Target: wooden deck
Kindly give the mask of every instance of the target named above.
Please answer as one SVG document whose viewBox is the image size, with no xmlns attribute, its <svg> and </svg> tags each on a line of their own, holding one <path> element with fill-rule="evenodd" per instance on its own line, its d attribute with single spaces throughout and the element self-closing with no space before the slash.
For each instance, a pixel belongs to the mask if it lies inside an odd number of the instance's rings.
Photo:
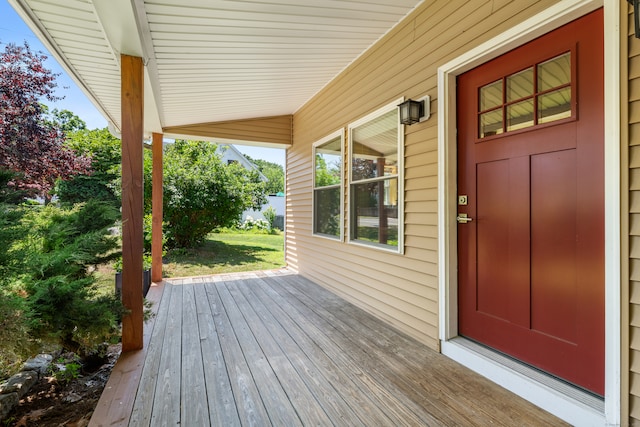
<svg viewBox="0 0 640 427">
<path fill-rule="evenodd" d="M 161 426 L 165 425 L 200 426 L 294 426 L 298 425 L 341 426 L 515 426 L 562 425 L 561 421 L 392 328 L 386 324 L 300 276 L 284 271 L 248 273 L 166 281 L 151 290 L 149 297 L 156 300 L 157 316 L 146 328 L 145 350 L 123 355 L 114 370 L 91 421 L 92 426 Z"/>
</svg>

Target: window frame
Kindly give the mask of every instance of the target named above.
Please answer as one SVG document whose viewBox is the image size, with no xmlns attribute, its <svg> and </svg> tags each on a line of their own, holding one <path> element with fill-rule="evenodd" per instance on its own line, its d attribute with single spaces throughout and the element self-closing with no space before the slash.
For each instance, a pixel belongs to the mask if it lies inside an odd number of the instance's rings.
<svg viewBox="0 0 640 427">
<path fill-rule="evenodd" d="M 345 181 L 345 169 L 344 165 L 345 159 L 345 136 L 344 129 L 339 129 L 313 143 L 312 148 L 312 193 L 311 197 L 312 221 L 311 227 L 313 236 L 340 242 L 344 242 L 344 223 L 345 211 L 344 207 Z M 340 189 L 340 215 L 339 224 L 340 234 L 337 236 L 316 232 L 315 228 L 316 222 L 316 190 L 321 189 L 328 189 L 337 187 Z M 316 152 L 319 147 L 337 138 L 340 138 L 340 154 L 341 158 L 340 177 L 340 183 L 316 188 Z"/>
<path fill-rule="evenodd" d="M 578 103 L 577 54 L 577 46 L 573 45 L 565 49 L 559 49 L 557 54 L 536 58 L 532 58 L 524 68 L 515 68 L 506 74 L 503 72 L 492 74 L 486 78 L 486 82 L 479 82 L 477 88 L 475 103 L 476 101 L 477 110 L 475 119 L 476 132 L 474 137 L 476 143 L 482 143 L 510 136 L 529 132 L 548 127 L 559 125 L 578 120 Z M 570 87 L 571 95 L 571 113 L 568 117 L 552 121 L 541 123 L 537 123 L 539 119 L 534 117 L 535 124 L 531 126 L 521 128 L 510 131 L 506 130 L 506 107 L 519 101 L 509 102 L 506 101 L 504 92 L 505 86 L 505 81 L 509 76 L 517 74 L 525 70 L 530 67 L 534 67 L 534 77 L 537 81 L 537 68 L 539 65 L 554 59 L 567 53 L 570 54 L 570 64 L 571 68 L 570 73 L 571 81 L 563 87 Z M 488 110 L 480 111 L 480 89 L 489 84 L 498 80 L 502 82 L 503 95 L 503 102 L 501 107 L 499 107 L 503 117 L 503 131 L 497 134 L 484 137 L 480 136 L 480 115 Z M 532 97 L 534 103 L 535 113 L 538 109 L 536 105 L 539 96 L 556 91 L 560 86 L 552 89 L 541 91 L 535 91 Z M 536 89 L 538 83 L 534 82 Z"/>
<path fill-rule="evenodd" d="M 351 123 L 347 126 L 348 138 L 348 148 L 347 171 L 348 182 L 347 217 L 347 243 L 355 245 L 384 251 L 402 255 L 404 254 L 404 181 L 404 173 L 405 125 L 401 124 L 399 118 L 399 110 L 398 106 L 406 99 L 402 97 L 390 103 L 389 103 Z M 357 239 L 353 238 L 354 231 L 352 228 L 354 224 L 353 215 L 353 211 L 354 207 L 352 198 L 354 185 L 363 184 L 372 182 L 392 180 L 396 179 L 398 184 L 397 193 L 398 200 L 397 204 L 398 236 L 398 242 L 397 247 L 391 245 Z M 359 180 L 354 182 L 353 177 L 353 133 L 355 129 L 375 119 L 388 113 L 394 110 L 398 113 L 397 127 L 397 174 L 386 177 L 378 177 L 371 179 L 367 179 Z"/>
</svg>

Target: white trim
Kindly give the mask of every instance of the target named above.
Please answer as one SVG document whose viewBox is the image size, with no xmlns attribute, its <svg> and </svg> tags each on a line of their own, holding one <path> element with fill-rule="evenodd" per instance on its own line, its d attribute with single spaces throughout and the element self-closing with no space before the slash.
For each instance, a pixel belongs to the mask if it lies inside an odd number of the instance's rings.
<svg viewBox="0 0 640 427">
<path fill-rule="evenodd" d="M 500 364 L 453 341 L 444 341 L 441 348 L 443 354 L 474 371 L 490 379 L 499 385 L 525 398 L 532 403 L 546 410 L 574 426 L 605 426 L 605 417 L 603 413 L 596 410 L 575 399 L 569 397 L 540 382 L 532 380 L 521 373 Z"/>
<path fill-rule="evenodd" d="M 509 375 L 472 352 L 447 341 L 457 336 L 457 283 L 456 188 L 456 76 L 588 13 L 604 5 L 602 0 L 564 0 L 438 68 L 438 169 L 439 279 L 439 332 L 443 353 L 468 366 L 472 366 L 494 381 L 562 418 L 568 415 L 557 406 L 558 396 L 548 392 L 537 383 L 522 377 Z M 604 4 L 605 124 L 604 148 L 605 194 L 605 419 L 607 425 L 619 425 L 621 416 L 621 391 L 620 386 L 621 368 L 620 245 L 621 239 L 620 232 L 620 55 L 619 0 L 605 0 Z"/>
<path fill-rule="evenodd" d="M 604 150 L 605 190 L 605 363 L 605 414 L 608 425 L 617 425 L 621 424 L 621 353 L 622 349 L 621 336 L 622 327 L 621 306 L 621 188 L 620 180 L 621 174 L 620 164 L 621 154 L 620 147 L 621 95 L 620 11 L 620 2 L 616 0 L 606 0 L 604 8 L 604 120 L 605 146 Z"/>
<path fill-rule="evenodd" d="M 344 146 L 345 138 L 344 129 L 339 129 L 313 143 L 312 148 L 312 194 L 311 198 L 312 210 L 312 236 L 340 242 L 344 242 L 344 190 L 345 184 L 344 157 Z M 316 153 L 316 148 L 338 138 L 340 139 L 340 154 L 341 158 L 340 171 L 340 219 L 339 223 L 340 231 L 340 235 L 335 237 L 329 235 L 317 233 L 315 231 L 315 169 L 316 165 L 315 161 Z M 335 186 L 326 186 L 330 188 Z"/>
<path fill-rule="evenodd" d="M 347 243 L 363 247 L 381 250 L 400 255 L 404 254 L 404 174 L 404 152 L 405 138 L 404 125 L 400 124 L 399 119 L 398 105 L 404 101 L 404 96 L 388 104 L 349 124 L 347 128 L 349 145 L 347 164 L 348 189 L 347 208 Z M 393 246 L 374 243 L 367 243 L 363 241 L 356 240 L 352 240 L 351 235 L 351 185 L 353 185 L 351 163 L 352 165 L 352 156 L 353 142 L 352 133 L 353 129 L 393 110 L 394 108 L 398 113 L 397 134 L 398 132 L 398 151 L 397 155 L 398 173 L 396 177 L 398 182 L 398 244 L 397 248 L 393 248 Z"/>
</svg>

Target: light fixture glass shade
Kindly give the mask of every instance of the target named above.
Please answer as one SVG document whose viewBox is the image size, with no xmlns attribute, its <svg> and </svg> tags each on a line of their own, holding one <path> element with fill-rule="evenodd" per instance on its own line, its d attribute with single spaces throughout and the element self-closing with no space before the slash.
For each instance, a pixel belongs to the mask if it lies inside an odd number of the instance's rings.
<svg viewBox="0 0 640 427">
<path fill-rule="evenodd" d="M 399 109 L 400 123 L 406 125 L 410 125 L 419 122 L 424 113 L 424 101 L 416 101 L 409 99 L 404 102 L 398 105 Z"/>
</svg>

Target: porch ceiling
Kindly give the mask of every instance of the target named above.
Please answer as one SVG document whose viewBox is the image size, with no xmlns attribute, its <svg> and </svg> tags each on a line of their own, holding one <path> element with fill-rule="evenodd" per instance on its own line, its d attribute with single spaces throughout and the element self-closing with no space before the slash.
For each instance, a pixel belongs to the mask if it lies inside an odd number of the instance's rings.
<svg viewBox="0 0 640 427">
<path fill-rule="evenodd" d="M 146 65 L 145 110 L 145 132 L 161 132 L 165 128 L 224 121 L 292 114 L 368 48 L 416 7 L 423 0 L 78 0 L 8 0 L 111 123 L 120 129 L 120 54 L 143 57 Z"/>
</svg>

